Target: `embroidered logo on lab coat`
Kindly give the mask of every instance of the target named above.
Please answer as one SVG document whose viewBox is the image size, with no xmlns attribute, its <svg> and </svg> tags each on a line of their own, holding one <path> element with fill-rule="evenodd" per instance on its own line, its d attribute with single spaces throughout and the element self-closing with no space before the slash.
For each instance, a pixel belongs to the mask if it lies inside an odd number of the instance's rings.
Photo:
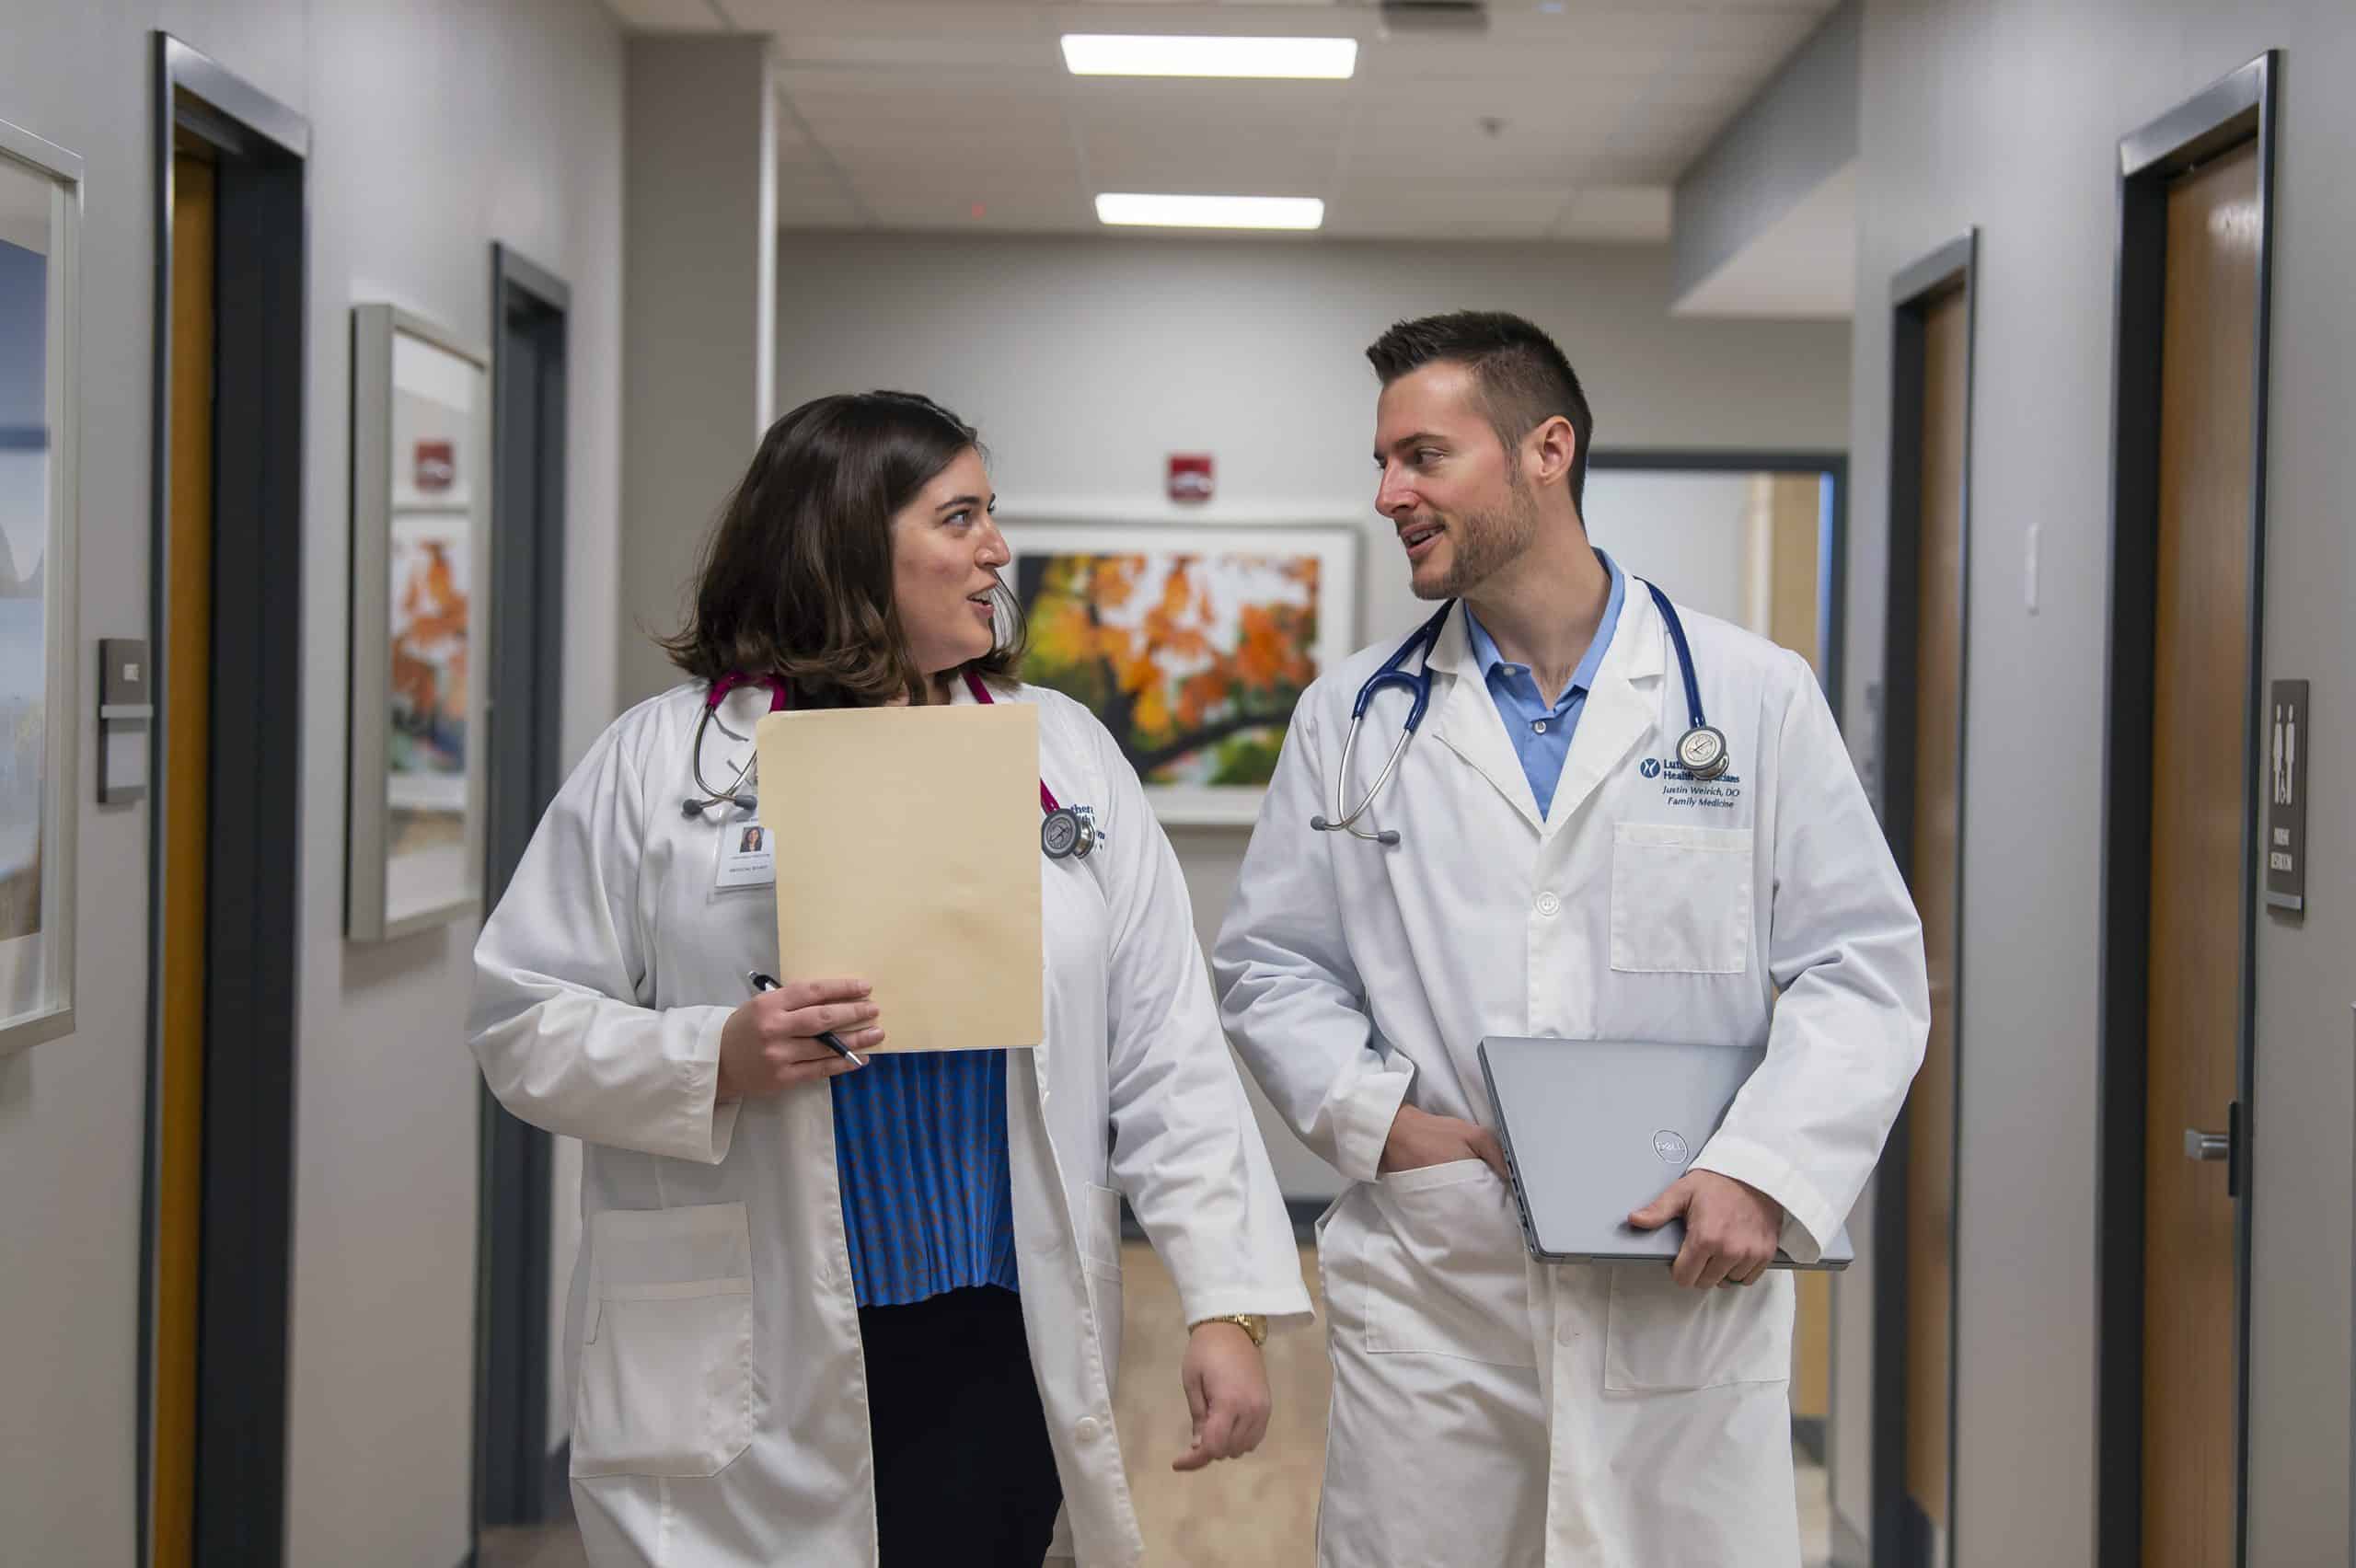
<svg viewBox="0 0 2356 1568">
<path fill-rule="evenodd" d="M 1657 757 L 1645 757 L 1638 765 L 1639 775 L 1648 780 L 1660 779 L 1664 804 L 1679 807 L 1733 809 L 1742 794 L 1742 776 L 1729 773 L 1715 779 L 1701 780 L 1681 765 Z"/>
</svg>

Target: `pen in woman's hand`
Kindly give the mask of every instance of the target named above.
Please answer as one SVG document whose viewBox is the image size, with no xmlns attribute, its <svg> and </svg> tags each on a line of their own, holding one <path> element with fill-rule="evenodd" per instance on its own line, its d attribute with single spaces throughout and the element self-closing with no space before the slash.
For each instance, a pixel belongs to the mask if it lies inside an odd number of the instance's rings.
<svg viewBox="0 0 2356 1568">
<path fill-rule="evenodd" d="M 855 1066 L 862 1066 L 866 1065 L 864 1059 L 855 1053 L 832 1031 L 820 1031 L 814 1038 Z M 755 970 L 746 974 L 748 984 L 756 995 L 780 988 L 780 982 L 774 977 Z"/>
</svg>

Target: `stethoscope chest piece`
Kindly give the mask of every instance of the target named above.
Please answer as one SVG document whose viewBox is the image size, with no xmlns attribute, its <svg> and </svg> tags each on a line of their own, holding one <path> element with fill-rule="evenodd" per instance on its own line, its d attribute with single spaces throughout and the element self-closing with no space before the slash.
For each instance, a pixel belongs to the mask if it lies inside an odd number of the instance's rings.
<svg viewBox="0 0 2356 1568">
<path fill-rule="evenodd" d="M 1728 770 L 1729 757 L 1726 738 L 1715 728 L 1703 723 L 1689 729 L 1678 743 L 1677 753 L 1680 766 L 1695 778 L 1706 781 L 1720 778 Z"/>
<path fill-rule="evenodd" d="M 1043 816 L 1041 842 L 1045 853 L 1052 859 L 1085 859 L 1096 846 L 1099 837 L 1092 808 L 1082 805 L 1060 806 Z"/>
</svg>

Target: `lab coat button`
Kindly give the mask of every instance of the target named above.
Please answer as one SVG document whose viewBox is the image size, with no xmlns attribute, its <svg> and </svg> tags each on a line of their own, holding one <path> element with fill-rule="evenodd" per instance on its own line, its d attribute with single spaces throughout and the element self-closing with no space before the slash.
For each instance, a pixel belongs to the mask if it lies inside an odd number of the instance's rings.
<svg viewBox="0 0 2356 1568">
<path fill-rule="evenodd" d="M 1074 1433 L 1076 1440 L 1082 1444 L 1090 1444 L 1095 1441 L 1101 1431 L 1100 1424 L 1094 1417 L 1084 1417 L 1075 1426 Z"/>
<path fill-rule="evenodd" d="M 1540 916 L 1550 918 L 1555 917 L 1559 912 L 1562 905 L 1559 899 L 1552 891 L 1540 893 L 1535 901 L 1535 908 Z"/>
</svg>

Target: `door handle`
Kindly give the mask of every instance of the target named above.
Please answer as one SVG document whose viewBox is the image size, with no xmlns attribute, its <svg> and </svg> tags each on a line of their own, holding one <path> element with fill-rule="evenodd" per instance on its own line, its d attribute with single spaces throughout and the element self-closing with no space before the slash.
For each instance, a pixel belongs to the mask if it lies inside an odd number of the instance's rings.
<svg viewBox="0 0 2356 1568">
<path fill-rule="evenodd" d="M 2184 1134 L 2184 1150 L 2187 1159 L 2204 1162 L 2217 1162 L 2229 1160 L 2232 1149 L 2232 1139 L 2229 1134 L 2206 1132 L 2188 1128 Z"/>
</svg>

